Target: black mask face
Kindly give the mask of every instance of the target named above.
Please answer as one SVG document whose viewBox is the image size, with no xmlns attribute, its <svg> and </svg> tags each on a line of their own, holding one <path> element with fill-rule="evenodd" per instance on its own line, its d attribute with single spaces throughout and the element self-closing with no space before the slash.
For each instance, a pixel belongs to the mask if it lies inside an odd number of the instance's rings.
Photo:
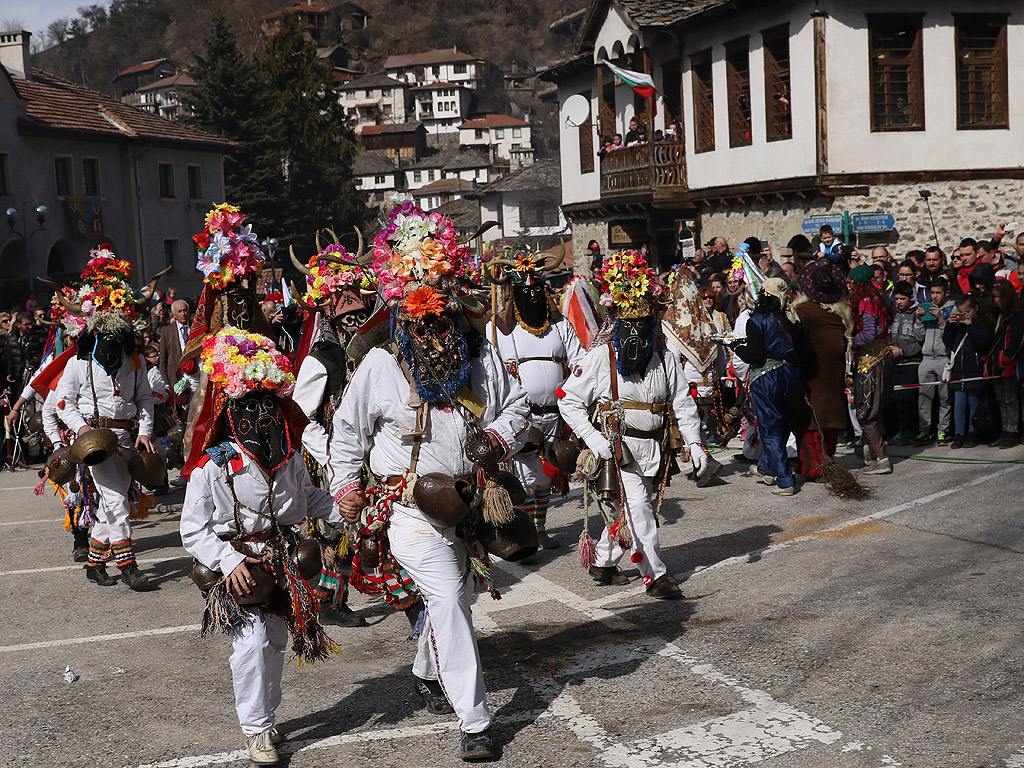
<svg viewBox="0 0 1024 768">
<path fill-rule="evenodd" d="M 460 328 L 458 317 L 447 313 L 439 315 L 428 315 L 416 320 L 405 320 L 398 325 L 396 334 L 400 350 L 412 373 L 418 395 L 426 402 L 438 402 L 451 396 L 469 382 L 469 359 L 468 344 Z"/>
<path fill-rule="evenodd" d="M 548 328 L 548 312 L 544 284 L 534 278 L 532 284 L 513 284 L 512 293 L 517 319 L 526 329 L 539 334 Z"/>
<path fill-rule="evenodd" d="M 245 330 L 250 330 L 252 325 L 254 298 L 253 294 L 243 291 L 231 291 L 225 294 L 223 324 Z"/>
<path fill-rule="evenodd" d="M 266 389 L 247 393 L 243 398 L 228 400 L 226 408 L 230 427 L 234 438 L 244 452 L 264 470 L 270 472 L 281 466 L 289 456 L 289 442 L 287 428 L 275 393 Z"/>
<path fill-rule="evenodd" d="M 616 321 L 615 336 L 616 362 L 619 372 L 626 375 L 644 371 L 652 355 L 654 346 L 653 339 L 655 326 L 653 316 L 631 319 L 620 319 Z"/>
<path fill-rule="evenodd" d="M 121 366 L 123 352 L 127 345 L 128 339 L 123 333 L 110 334 L 104 333 L 96 333 L 93 352 L 93 358 L 108 375 L 114 375 Z"/>
</svg>

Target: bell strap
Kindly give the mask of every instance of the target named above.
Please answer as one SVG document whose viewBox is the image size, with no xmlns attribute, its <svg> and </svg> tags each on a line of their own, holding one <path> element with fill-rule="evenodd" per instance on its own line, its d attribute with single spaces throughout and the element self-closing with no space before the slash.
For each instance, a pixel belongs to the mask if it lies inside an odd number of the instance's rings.
<svg viewBox="0 0 1024 768">
<path fill-rule="evenodd" d="M 520 363 L 531 361 L 542 361 L 556 363 L 560 364 L 564 366 L 566 363 L 566 358 L 562 357 L 545 357 L 536 356 L 532 357 L 524 357 L 518 358 L 517 362 Z"/>
<path fill-rule="evenodd" d="M 624 410 L 642 410 L 657 414 L 667 412 L 669 404 L 665 402 L 616 401 L 600 404 L 599 409 L 603 411 L 608 411 L 620 407 Z"/>
<path fill-rule="evenodd" d="M 664 434 L 664 426 L 657 429 L 651 430 L 641 430 L 630 427 L 626 427 L 623 431 L 623 436 L 640 439 L 652 439 L 660 442 Z"/>
</svg>

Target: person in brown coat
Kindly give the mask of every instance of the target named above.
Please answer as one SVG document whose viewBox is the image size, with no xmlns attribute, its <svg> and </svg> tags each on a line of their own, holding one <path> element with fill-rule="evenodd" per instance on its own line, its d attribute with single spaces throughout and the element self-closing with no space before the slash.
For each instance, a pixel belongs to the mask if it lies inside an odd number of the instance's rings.
<svg viewBox="0 0 1024 768">
<path fill-rule="evenodd" d="M 822 465 L 825 455 L 835 456 L 839 431 L 848 425 L 848 405 L 845 387 L 848 345 L 853 331 L 853 320 L 845 295 L 845 281 L 839 268 L 823 257 L 808 264 L 797 278 L 803 294 L 793 305 L 801 323 L 807 342 L 800 350 L 801 379 L 811 407 L 799 409 L 793 424 L 798 447 L 798 472 L 810 481 L 823 477 Z"/>
</svg>

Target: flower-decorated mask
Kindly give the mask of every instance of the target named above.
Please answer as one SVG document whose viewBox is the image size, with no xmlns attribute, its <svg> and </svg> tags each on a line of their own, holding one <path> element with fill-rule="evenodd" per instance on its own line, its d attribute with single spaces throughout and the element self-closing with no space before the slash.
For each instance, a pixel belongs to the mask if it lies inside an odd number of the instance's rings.
<svg viewBox="0 0 1024 768">
<path fill-rule="evenodd" d="M 614 339 L 616 354 L 616 362 L 619 372 L 624 375 L 644 372 L 652 356 L 654 348 L 654 333 L 656 325 L 653 316 L 647 316 L 629 319 L 619 318 L 616 322 Z"/>
<path fill-rule="evenodd" d="M 121 331 L 97 332 L 94 338 L 93 359 L 107 374 L 113 376 L 118 370 L 122 363 L 123 354 L 130 340 L 128 333 Z"/>
<path fill-rule="evenodd" d="M 547 330 L 549 323 L 548 310 L 544 282 L 531 276 L 526 280 L 512 284 L 512 295 L 517 321 L 527 330 L 539 335 Z"/>
<path fill-rule="evenodd" d="M 240 398 L 227 400 L 226 409 L 231 432 L 239 447 L 266 472 L 272 472 L 281 466 L 290 454 L 289 436 L 276 393 L 269 390 L 254 390 Z"/>
<path fill-rule="evenodd" d="M 460 326 L 459 313 L 443 311 L 415 318 L 400 319 L 396 327 L 396 336 L 400 350 L 412 374 L 417 393 L 424 402 L 436 403 L 448 399 L 469 382 L 469 348 Z"/>
</svg>

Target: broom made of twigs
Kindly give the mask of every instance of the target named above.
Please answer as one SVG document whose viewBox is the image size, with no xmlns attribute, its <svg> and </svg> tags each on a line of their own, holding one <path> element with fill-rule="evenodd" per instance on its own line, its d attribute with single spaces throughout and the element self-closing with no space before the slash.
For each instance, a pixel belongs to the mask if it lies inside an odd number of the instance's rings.
<svg viewBox="0 0 1024 768">
<path fill-rule="evenodd" d="M 821 440 L 822 448 L 822 461 L 821 465 L 826 487 L 830 493 L 840 498 L 851 500 L 864 500 L 871 496 L 872 490 L 864 485 L 847 469 L 836 462 L 824 449 L 825 439 L 813 406 L 805 392 L 804 399 L 810 409 L 815 423 L 815 428 Z"/>
</svg>

